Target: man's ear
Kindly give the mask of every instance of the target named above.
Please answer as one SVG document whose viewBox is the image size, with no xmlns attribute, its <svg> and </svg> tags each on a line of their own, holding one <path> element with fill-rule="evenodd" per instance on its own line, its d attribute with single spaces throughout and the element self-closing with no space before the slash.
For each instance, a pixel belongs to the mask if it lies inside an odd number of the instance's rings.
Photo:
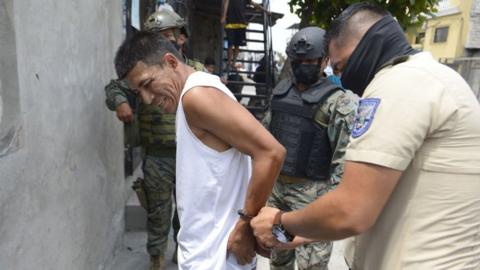
<svg viewBox="0 0 480 270">
<path fill-rule="evenodd" d="M 322 71 L 326 68 L 329 62 L 329 58 L 330 57 L 326 56 L 324 58 L 320 60 L 321 62 L 320 61 L 321 69 Z"/>
<path fill-rule="evenodd" d="M 166 53 L 163 58 L 165 64 L 174 69 L 178 66 L 178 60 L 174 55 L 170 53 Z"/>
</svg>

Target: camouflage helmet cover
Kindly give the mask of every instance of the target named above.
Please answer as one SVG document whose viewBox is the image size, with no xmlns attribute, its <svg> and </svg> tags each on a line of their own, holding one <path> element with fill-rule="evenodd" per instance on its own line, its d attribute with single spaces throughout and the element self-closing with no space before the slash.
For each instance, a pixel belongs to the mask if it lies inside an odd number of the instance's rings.
<svg viewBox="0 0 480 270">
<path fill-rule="evenodd" d="M 150 15 L 147 19 L 144 24 L 145 30 L 150 31 L 155 31 L 155 30 L 159 31 L 168 29 L 173 28 L 177 28 L 183 31 L 187 30 L 185 28 L 186 24 L 184 19 L 180 17 L 177 13 L 168 9 L 163 9 Z"/>
<path fill-rule="evenodd" d="M 322 58 L 324 55 L 324 47 L 325 31 L 318 27 L 307 27 L 300 30 L 292 37 L 290 42 L 286 50 L 287 55 L 293 60 L 296 60 L 300 58 L 305 59 L 311 59 Z"/>
</svg>

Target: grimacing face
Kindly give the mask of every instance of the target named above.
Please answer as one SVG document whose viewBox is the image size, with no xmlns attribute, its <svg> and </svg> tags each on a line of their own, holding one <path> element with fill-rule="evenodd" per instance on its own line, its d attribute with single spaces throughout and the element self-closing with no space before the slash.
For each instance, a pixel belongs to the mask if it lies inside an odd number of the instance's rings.
<svg viewBox="0 0 480 270">
<path fill-rule="evenodd" d="M 140 95 L 144 104 L 149 104 L 161 107 L 164 112 L 169 113 L 173 113 L 176 111 L 180 98 L 181 86 L 178 74 L 175 72 L 175 68 L 169 63 L 165 63 L 163 67 L 156 65 L 152 65 L 150 66 L 142 62 L 137 62 L 133 69 L 127 74 L 126 78 L 131 89 Z"/>
<path fill-rule="evenodd" d="M 335 75 L 340 76 L 346 66 L 349 59 L 356 47 L 356 44 L 347 44 L 339 46 L 336 41 L 335 39 L 329 42 L 329 54 L 330 64 L 333 70 Z"/>
</svg>

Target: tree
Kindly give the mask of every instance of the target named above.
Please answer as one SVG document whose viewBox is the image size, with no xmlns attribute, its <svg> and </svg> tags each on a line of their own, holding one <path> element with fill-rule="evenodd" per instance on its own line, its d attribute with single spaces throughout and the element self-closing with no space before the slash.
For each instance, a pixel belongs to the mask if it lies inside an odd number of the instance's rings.
<svg viewBox="0 0 480 270">
<path fill-rule="evenodd" d="M 437 11 L 436 6 L 440 0 L 371 0 L 367 1 L 363 0 L 290 0 L 289 3 L 290 7 L 290 11 L 298 15 L 301 19 L 300 28 L 310 25 L 316 25 L 326 29 L 328 28 L 333 19 L 341 13 L 345 8 L 354 3 L 361 2 L 372 2 L 386 9 L 397 19 L 401 26 L 405 29 L 409 26 L 416 25 L 420 25 L 426 20 L 428 15 L 431 15 Z"/>
</svg>

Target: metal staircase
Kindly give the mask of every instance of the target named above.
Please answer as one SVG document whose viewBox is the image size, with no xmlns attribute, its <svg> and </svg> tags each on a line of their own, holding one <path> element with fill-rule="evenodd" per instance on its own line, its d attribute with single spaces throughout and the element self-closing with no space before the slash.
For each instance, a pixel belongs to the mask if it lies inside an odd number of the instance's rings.
<svg viewBox="0 0 480 270">
<path fill-rule="evenodd" d="M 228 48 L 224 45 L 226 38 L 222 29 L 222 42 L 221 46 L 223 49 L 221 60 L 222 73 L 227 74 L 227 85 L 239 100 L 243 98 L 249 98 L 249 102 L 245 106 L 258 120 L 262 119 L 265 113 L 269 108 L 272 89 L 274 86 L 274 58 L 272 46 L 272 39 L 271 26 L 273 26 L 272 20 L 270 15 L 261 10 L 257 10 L 252 7 L 248 7 L 246 11 L 246 16 L 248 24 L 246 31 L 247 35 L 247 48 L 241 48 L 239 56 L 243 53 L 248 53 L 254 56 L 251 60 L 237 58 L 236 63 L 259 65 L 264 61 L 262 70 L 247 71 L 232 69 L 228 64 L 227 54 Z M 255 87 L 255 94 L 241 93 L 245 86 L 251 86 Z M 240 80 L 244 76 L 253 76 L 258 79 L 255 82 Z M 263 44 L 263 49 L 247 49 L 250 44 Z M 270 10 L 270 0 L 263 0 L 262 5 L 265 10 Z M 250 37 L 255 35 L 255 38 Z"/>
</svg>

